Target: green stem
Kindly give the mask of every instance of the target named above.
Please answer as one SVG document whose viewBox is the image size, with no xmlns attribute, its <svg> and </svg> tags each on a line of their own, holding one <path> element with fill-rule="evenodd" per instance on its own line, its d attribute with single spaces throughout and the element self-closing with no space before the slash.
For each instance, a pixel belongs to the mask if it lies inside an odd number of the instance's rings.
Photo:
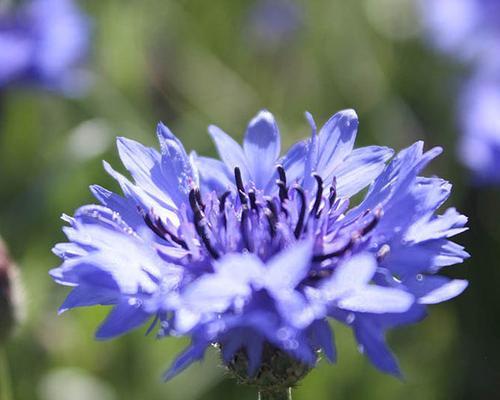
<svg viewBox="0 0 500 400">
<path fill-rule="evenodd" d="M 288 389 L 284 389 L 277 391 L 259 391 L 258 398 L 258 400 L 292 400 L 291 388 L 286 388 Z"/>
<path fill-rule="evenodd" d="M 8 360 L 6 352 L 4 348 L 0 344 L 0 400 L 13 400 L 11 385 L 11 381 L 9 369 L 8 364 Z"/>
</svg>

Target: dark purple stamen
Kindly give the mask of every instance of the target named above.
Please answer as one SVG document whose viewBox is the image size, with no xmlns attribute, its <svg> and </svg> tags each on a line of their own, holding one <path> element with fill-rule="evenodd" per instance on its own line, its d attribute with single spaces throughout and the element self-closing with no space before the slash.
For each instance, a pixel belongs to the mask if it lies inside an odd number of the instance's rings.
<svg viewBox="0 0 500 400">
<path fill-rule="evenodd" d="M 202 200 L 201 193 L 199 189 L 196 189 L 195 192 L 195 197 L 198 204 L 202 211 L 205 212 L 205 205 Z"/>
<path fill-rule="evenodd" d="M 306 210 L 306 197 L 304 189 L 300 186 L 298 185 L 294 185 L 293 188 L 298 193 L 300 198 L 301 198 L 301 206 L 297 223 L 294 232 L 295 237 L 298 239 L 300 236 L 303 230 Z"/>
<path fill-rule="evenodd" d="M 225 208 L 226 201 L 229 196 L 232 193 L 229 191 L 224 192 L 219 198 L 219 212 L 222 216 L 224 228 L 227 228 L 227 219 L 226 215 Z"/>
<path fill-rule="evenodd" d="M 238 194 L 240 199 L 241 204 L 244 205 L 248 203 L 247 197 L 245 191 L 241 174 L 241 171 L 238 166 L 234 168 L 235 182 L 238 190 Z"/>
<path fill-rule="evenodd" d="M 332 258 L 339 257 L 343 255 L 349 250 L 351 249 L 356 242 L 357 241 L 357 237 L 353 236 L 346 245 L 342 248 L 336 251 L 329 253 L 318 255 L 314 255 L 313 257 L 313 261 L 316 262 L 321 262 Z"/>
<path fill-rule="evenodd" d="M 251 189 L 250 191 L 249 189 L 248 195 L 250 202 L 251 209 L 258 211 L 258 206 L 257 204 L 255 191 Z"/>
<path fill-rule="evenodd" d="M 186 242 L 178 237 L 167 229 L 159 217 L 156 217 L 154 222 L 152 218 L 152 213 L 145 213 L 141 207 L 138 207 L 139 212 L 142 216 L 146 224 L 156 235 L 165 240 L 169 240 L 182 247 L 187 250 L 188 248 Z"/>
<path fill-rule="evenodd" d="M 374 211 L 373 215 L 374 213 L 372 220 L 366 226 L 361 229 L 360 234 L 362 236 L 366 235 L 374 229 L 380 220 L 380 219 L 382 215 L 382 208 L 378 208 Z"/>
<path fill-rule="evenodd" d="M 323 181 L 321 177 L 316 173 L 314 173 L 313 176 L 316 180 L 318 188 L 317 189 L 315 201 L 314 203 L 311 211 L 311 215 L 313 215 L 317 218 L 319 218 L 321 214 L 319 210 L 321 203 L 323 191 Z"/>
<path fill-rule="evenodd" d="M 278 165 L 277 168 L 279 178 L 276 182 L 279 188 L 279 195 L 281 202 L 284 202 L 287 198 L 288 200 L 288 191 L 287 184 L 286 173 L 283 167 L 284 166 Z"/>
<path fill-rule="evenodd" d="M 189 202 L 194 214 L 194 222 L 195 228 L 209 254 L 215 259 L 217 259 L 220 257 L 217 251 L 213 247 L 208 236 L 208 232 L 207 227 L 208 227 L 208 223 L 203 212 L 198 204 L 196 191 L 199 189 L 192 189 L 189 194 Z"/>
<path fill-rule="evenodd" d="M 272 200 L 272 199 L 267 198 L 266 201 L 267 208 L 265 210 L 265 214 L 268 220 L 269 225 L 270 229 L 271 237 L 275 237 L 277 228 L 278 216 L 278 212 L 277 208 L 275 204 Z"/>
<path fill-rule="evenodd" d="M 231 193 L 230 191 L 225 191 L 219 198 L 219 212 L 221 213 L 225 213 L 225 204 L 227 199 Z"/>
</svg>

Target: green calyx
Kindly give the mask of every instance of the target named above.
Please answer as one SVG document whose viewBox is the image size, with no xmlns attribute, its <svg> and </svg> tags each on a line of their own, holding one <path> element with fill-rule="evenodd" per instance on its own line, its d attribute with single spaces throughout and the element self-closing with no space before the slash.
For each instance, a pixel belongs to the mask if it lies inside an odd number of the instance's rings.
<svg viewBox="0 0 500 400">
<path fill-rule="evenodd" d="M 263 400 L 270 399 L 289 399 L 289 389 L 297 385 L 299 381 L 305 377 L 311 369 L 311 366 L 297 360 L 281 350 L 269 344 L 265 344 L 263 348 L 261 365 L 254 375 L 248 376 L 248 358 L 246 352 L 243 350 L 238 351 L 231 362 L 227 366 L 230 374 L 241 384 L 257 387 L 259 393 L 259 398 Z"/>
</svg>

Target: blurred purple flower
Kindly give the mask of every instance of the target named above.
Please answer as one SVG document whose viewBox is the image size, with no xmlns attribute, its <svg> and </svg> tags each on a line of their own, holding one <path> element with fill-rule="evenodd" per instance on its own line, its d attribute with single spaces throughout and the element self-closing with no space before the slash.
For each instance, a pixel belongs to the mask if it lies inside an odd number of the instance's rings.
<svg viewBox="0 0 500 400">
<path fill-rule="evenodd" d="M 457 113 L 462 130 L 460 142 L 459 155 L 462 161 L 474 174 L 474 183 L 479 184 L 500 183 L 500 119 L 498 111 L 500 107 L 500 0 L 421 0 L 425 25 L 428 29 L 429 39 L 440 50 L 470 65 L 473 71 L 472 76 L 463 87 L 459 109 Z"/>
<path fill-rule="evenodd" d="M 0 12 L 0 87 L 13 84 L 32 85 L 40 86 L 50 90 L 61 91 L 69 95 L 76 95 L 87 85 L 88 77 L 82 65 L 88 53 L 90 23 L 87 17 L 78 8 L 72 0 L 34 0 L 26 3 L 22 8 Z"/>
<path fill-rule="evenodd" d="M 252 5 L 247 18 L 246 29 L 246 33 L 252 45 L 256 48 L 262 50 L 274 50 L 287 44 L 294 38 L 302 23 L 302 11 L 297 3 L 293 0 L 258 0 Z"/>
<path fill-rule="evenodd" d="M 97 338 L 105 339 L 120 335 L 155 317 L 152 327 L 159 323 L 159 337 L 171 334 L 191 336 L 192 344 L 175 362 L 165 377 L 170 378 L 200 358 L 212 343 L 219 344 L 226 365 L 230 365 L 240 351 L 248 357 L 248 376 L 253 376 L 265 360 L 263 349 L 269 346 L 312 368 L 320 349 L 332 363 L 337 358 L 328 319 L 333 317 L 351 327 L 364 353 L 380 370 L 399 376 L 399 367 L 383 340 L 387 328 L 420 320 L 425 314 L 425 306 L 450 299 L 463 292 L 468 282 L 436 275 L 443 267 L 462 262 L 469 255 L 449 238 L 465 230 L 466 218 L 451 207 L 441 215 L 435 215 L 451 193 L 451 184 L 439 178 L 418 176 L 428 163 L 442 151 L 438 147 L 423 153 L 423 143 L 418 142 L 394 156 L 388 147 L 370 146 L 353 149 L 359 122 L 353 109 L 338 112 L 317 132 L 313 118 L 307 113 L 313 136 L 296 144 L 282 157 L 279 131 L 272 113 L 261 111 L 249 123 L 242 147 L 215 125 L 208 128 L 222 161 L 186 153 L 181 143 L 162 123 L 157 127 L 161 153 L 126 138 L 117 139 L 121 160 L 134 179 L 134 184 L 105 163 L 105 170 L 120 183 L 124 198 L 97 185 L 91 189 L 102 205 L 88 205 L 77 210 L 74 217 L 63 217 L 71 226 L 63 228 L 70 242 L 57 244 L 54 251 L 64 262 L 50 273 L 56 282 L 73 288 L 60 310 L 102 304 L 115 306 L 97 332 Z M 350 207 L 350 199 L 368 186 L 368 192 L 358 206 Z"/>
<path fill-rule="evenodd" d="M 460 154 L 463 162 L 473 171 L 477 184 L 500 183 L 500 69 L 495 62 L 494 66 L 484 65 L 477 70 L 462 90 L 459 114 L 464 131 L 460 145 Z"/>
<path fill-rule="evenodd" d="M 500 3 L 496 0 L 420 0 L 421 9 L 424 23 L 431 43 L 435 44 L 438 49 L 464 61 L 487 57 L 500 57 L 500 44 L 498 39 L 500 35 Z"/>
</svg>

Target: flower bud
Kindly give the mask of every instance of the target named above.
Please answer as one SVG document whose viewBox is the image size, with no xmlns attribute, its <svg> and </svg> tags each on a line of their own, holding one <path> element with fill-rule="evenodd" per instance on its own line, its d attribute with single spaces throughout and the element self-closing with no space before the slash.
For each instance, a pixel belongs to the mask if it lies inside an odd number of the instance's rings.
<svg viewBox="0 0 500 400">
<path fill-rule="evenodd" d="M 8 251 L 4 243 L 0 239 L 0 344 L 4 342 L 8 339 L 20 317 L 21 301 L 21 293 L 18 270 L 16 266 L 11 260 L 9 256 Z"/>
</svg>

